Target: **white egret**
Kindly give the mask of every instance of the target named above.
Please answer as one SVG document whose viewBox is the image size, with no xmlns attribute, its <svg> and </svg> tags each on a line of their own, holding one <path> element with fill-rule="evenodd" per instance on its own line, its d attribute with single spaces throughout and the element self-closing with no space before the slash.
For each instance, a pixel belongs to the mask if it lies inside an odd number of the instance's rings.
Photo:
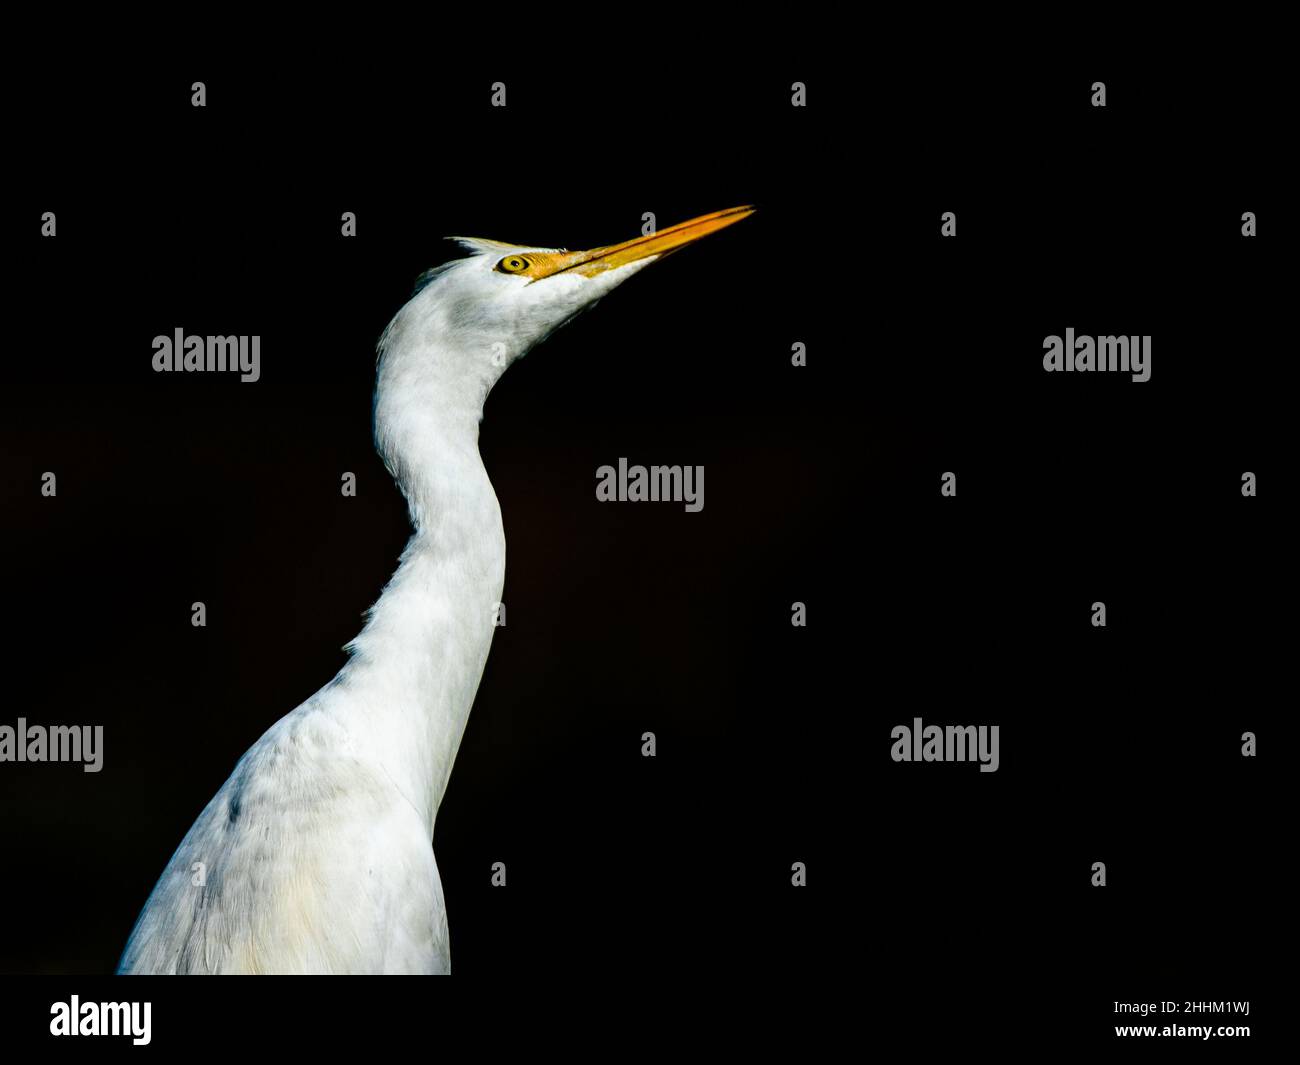
<svg viewBox="0 0 1300 1065">
<path fill-rule="evenodd" d="M 446 911 L 432 844 L 435 819 L 488 654 L 504 580 L 505 544 L 499 504 L 479 455 L 478 434 L 486 397 L 507 366 L 558 327 L 651 262 L 747 216 L 753 208 L 741 207 L 712 214 L 616 245 L 578 252 L 460 238 L 469 255 L 428 272 L 425 284 L 396 315 L 380 339 L 374 412 L 376 446 L 406 498 L 415 532 L 361 632 L 349 645 L 350 659 L 331 682 L 270 728 L 245 754 L 181 842 L 146 903 L 119 961 L 121 973 L 447 973 L 450 965 Z"/>
</svg>

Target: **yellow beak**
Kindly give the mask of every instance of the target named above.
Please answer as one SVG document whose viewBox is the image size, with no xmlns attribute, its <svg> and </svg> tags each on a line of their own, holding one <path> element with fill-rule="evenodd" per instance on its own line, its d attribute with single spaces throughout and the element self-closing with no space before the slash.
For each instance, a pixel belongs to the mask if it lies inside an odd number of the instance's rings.
<svg viewBox="0 0 1300 1065">
<path fill-rule="evenodd" d="M 756 209 L 751 206 L 741 206 L 704 215 L 659 231 L 618 244 L 585 251 L 552 253 L 528 256 L 527 268 L 518 272 L 536 281 L 568 270 L 589 277 L 654 256 L 664 256 L 747 217 Z"/>
</svg>

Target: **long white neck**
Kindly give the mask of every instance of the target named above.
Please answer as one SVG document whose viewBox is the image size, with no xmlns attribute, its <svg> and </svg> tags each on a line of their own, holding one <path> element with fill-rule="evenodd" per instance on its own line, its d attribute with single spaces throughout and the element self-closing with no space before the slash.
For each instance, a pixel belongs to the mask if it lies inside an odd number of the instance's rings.
<svg viewBox="0 0 1300 1065">
<path fill-rule="evenodd" d="M 354 655 L 336 679 L 334 707 L 355 740 L 368 750 L 427 821 L 431 833 L 488 655 L 504 581 L 505 541 L 499 506 L 478 451 L 478 429 L 486 387 L 456 378 L 457 358 L 426 336 L 417 358 L 385 352 L 376 395 L 376 442 L 408 501 L 415 531 L 361 634 L 348 646 Z"/>
</svg>

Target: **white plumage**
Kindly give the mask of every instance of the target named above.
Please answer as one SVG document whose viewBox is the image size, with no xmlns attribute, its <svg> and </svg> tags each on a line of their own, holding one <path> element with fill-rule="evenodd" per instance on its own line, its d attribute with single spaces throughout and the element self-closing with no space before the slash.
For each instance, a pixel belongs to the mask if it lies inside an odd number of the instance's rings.
<svg viewBox="0 0 1300 1065">
<path fill-rule="evenodd" d="M 450 965 L 446 910 L 431 843 L 436 816 L 488 654 L 504 583 L 505 545 L 499 506 L 478 452 L 478 432 L 486 395 L 507 366 L 563 323 L 653 260 L 751 213 L 738 207 L 615 246 L 580 253 L 462 239 L 471 256 L 431 271 L 427 283 L 398 313 L 381 338 L 375 406 L 376 445 L 408 501 L 415 532 L 339 675 L 255 742 L 187 833 L 148 899 L 119 961 L 121 973 L 447 973 Z"/>
</svg>

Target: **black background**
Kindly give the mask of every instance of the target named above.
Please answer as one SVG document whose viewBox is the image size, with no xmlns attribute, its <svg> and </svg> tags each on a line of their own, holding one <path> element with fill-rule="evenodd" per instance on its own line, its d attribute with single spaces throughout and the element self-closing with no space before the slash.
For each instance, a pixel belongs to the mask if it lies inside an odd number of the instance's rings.
<svg viewBox="0 0 1300 1065">
<path fill-rule="evenodd" d="M 1279 73 L 1264 60 L 1226 78 L 1216 59 L 985 62 L 876 52 L 869 67 L 806 54 L 717 65 L 683 48 L 640 77 L 471 58 L 343 70 L 321 60 L 117 69 L 89 94 L 54 71 L 29 78 L 9 232 L 18 256 L 0 426 L 9 695 L 4 721 L 105 725 L 105 767 L 0 765 L 0 848 L 5 864 L 0 970 L 14 974 L 107 975 L 164 861 L 248 744 L 332 676 L 410 534 L 403 505 L 369 440 L 375 341 L 422 269 L 455 255 L 450 232 L 578 248 L 631 238 L 651 210 L 661 226 L 747 202 L 757 215 L 644 272 L 509 370 L 488 401 L 480 448 L 501 502 L 508 543 L 506 608 L 435 832 L 457 975 L 500 981 L 825 988 L 870 1039 L 943 1031 L 989 1046 L 1043 1038 L 1114 1044 L 1112 1000 L 1252 1000 L 1253 1049 L 1270 1028 L 1264 980 L 1279 895 L 1283 442 L 1285 413 Z M 175 330 L 262 336 L 262 380 L 151 372 L 152 337 Z M 891 762 L 889 729 L 918 716 L 930 723 L 1001 725 L 1001 769 Z M 1043 373 L 1042 338 L 1066 331 L 1152 335 L 1152 379 Z M 618 460 L 705 465 L 705 506 L 596 504 L 595 468 Z M 118 985 L 42 982 L 21 1028 L 65 987 L 106 998 Z M 204 999 L 163 987 L 175 1015 L 200 1016 Z M 492 81 L 508 83 L 509 107 L 488 107 Z M 39 238 L 43 210 L 58 212 L 58 238 Z M 944 210 L 958 213 L 958 239 L 938 237 Z M 809 107 L 789 106 L 793 80 L 808 82 Z M 1260 237 L 1241 238 L 1242 211 L 1257 212 Z M 1240 756 L 1244 730 L 1260 735 L 1260 757 Z M 1260 497 L 1241 498 L 1242 471 L 1258 474 Z M 808 628 L 790 627 L 792 601 L 808 603 Z M 790 887 L 791 862 L 807 862 L 808 888 Z M 341 212 L 357 212 L 358 237 L 339 236 Z M 1089 106 L 1093 80 L 1107 82 L 1108 107 Z M 658 757 L 639 756 L 642 731 L 658 734 Z M 39 495 L 44 470 L 58 473 L 58 498 Z M 189 106 L 194 79 L 207 82 L 207 108 Z M 1090 626 L 1092 601 L 1107 602 L 1108 627 Z M 340 496 L 342 472 L 358 474 L 358 498 Z M 957 499 L 938 496 L 947 470 L 958 473 Z M 207 603 L 207 628 L 190 626 L 192 601 Z M 510 869 L 506 890 L 488 883 L 496 860 Z M 1092 862 L 1106 862 L 1109 885 L 1090 887 Z M 793 342 L 808 345 L 808 367 L 790 367 Z"/>
</svg>

